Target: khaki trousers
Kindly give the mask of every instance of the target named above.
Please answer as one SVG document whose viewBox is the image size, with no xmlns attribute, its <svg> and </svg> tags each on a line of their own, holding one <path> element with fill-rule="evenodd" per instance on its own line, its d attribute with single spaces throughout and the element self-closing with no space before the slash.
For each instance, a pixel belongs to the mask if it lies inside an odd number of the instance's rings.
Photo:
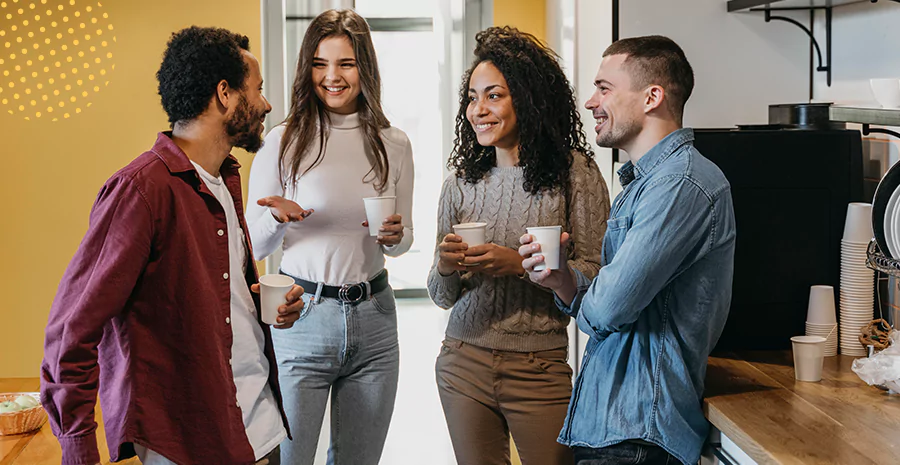
<svg viewBox="0 0 900 465">
<path fill-rule="evenodd" d="M 436 365 L 437 385 L 458 465 L 506 465 L 510 464 L 509 437 L 511 433 L 523 465 L 572 465 L 574 461 L 572 450 L 556 442 L 565 418 L 572 388 L 572 371 L 567 362 L 567 348 L 527 353 L 500 351 L 473 346 L 448 337 L 443 343 Z"/>
</svg>

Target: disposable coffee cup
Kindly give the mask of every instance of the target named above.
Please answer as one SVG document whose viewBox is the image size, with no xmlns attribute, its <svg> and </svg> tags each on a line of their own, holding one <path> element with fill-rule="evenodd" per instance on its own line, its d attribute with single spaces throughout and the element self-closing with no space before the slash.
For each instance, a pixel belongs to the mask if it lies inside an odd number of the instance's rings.
<svg viewBox="0 0 900 465">
<path fill-rule="evenodd" d="M 874 235 L 872 227 L 871 204 L 854 202 L 848 204 L 844 230 L 842 240 L 846 242 L 854 242 L 867 245 Z"/>
<path fill-rule="evenodd" d="M 462 238 L 462 242 L 471 247 L 482 245 L 486 242 L 486 228 L 487 224 L 482 222 L 474 222 L 470 223 L 464 223 L 452 226 L 454 233 Z"/>
<path fill-rule="evenodd" d="M 385 196 L 383 197 L 377 197 L 363 198 L 364 201 L 370 236 L 379 236 L 379 230 L 385 219 L 392 215 L 396 212 L 396 196 Z"/>
<path fill-rule="evenodd" d="M 796 336 L 791 338 L 792 343 L 795 374 L 796 381 L 817 382 L 821 380 L 824 358 L 824 354 L 826 338 L 819 336 Z"/>
<path fill-rule="evenodd" d="M 543 227 L 527 227 L 527 233 L 535 238 L 533 242 L 539 244 L 541 248 L 541 252 L 533 254 L 533 256 L 544 256 L 544 262 L 535 266 L 534 271 L 542 271 L 546 269 L 553 270 L 558 270 L 560 267 L 560 239 L 562 230 L 562 226 L 547 226 Z"/>
<path fill-rule="evenodd" d="M 261 303 L 261 318 L 264 323 L 272 325 L 277 324 L 278 308 L 287 302 L 286 296 L 295 283 L 292 277 L 279 274 L 269 274 L 260 277 L 259 281 L 260 285 Z"/>
<path fill-rule="evenodd" d="M 836 323 L 836 318 L 834 294 L 834 287 L 826 285 L 815 285 L 810 287 L 807 322 L 817 324 L 825 324 L 832 325 Z"/>
</svg>

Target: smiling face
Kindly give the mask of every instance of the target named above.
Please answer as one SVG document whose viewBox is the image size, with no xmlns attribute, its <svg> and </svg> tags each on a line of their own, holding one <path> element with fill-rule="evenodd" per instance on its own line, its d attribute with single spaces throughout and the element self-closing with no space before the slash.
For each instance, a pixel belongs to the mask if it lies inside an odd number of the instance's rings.
<svg viewBox="0 0 900 465">
<path fill-rule="evenodd" d="M 596 123 L 595 129 L 597 144 L 602 147 L 626 149 L 637 136 L 641 132 L 645 115 L 643 111 L 644 105 L 643 98 L 645 89 L 632 89 L 632 83 L 630 75 L 624 65 L 626 54 L 604 56 L 595 79 L 595 91 L 585 105 L 586 109 L 591 110 Z"/>
<path fill-rule="evenodd" d="M 502 73 L 490 62 L 484 61 L 473 70 L 469 82 L 468 96 L 469 101 L 466 113 L 466 117 L 474 130 L 479 144 L 486 147 L 491 146 L 509 150 L 517 147 L 519 143 L 518 126 L 512 100 L 507 82 Z"/>
<path fill-rule="evenodd" d="M 246 150 L 252 153 L 256 152 L 261 148 L 263 141 L 264 120 L 267 114 L 273 109 L 264 96 L 262 90 L 263 82 L 258 61 L 253 55 L 246 51 L 242 51 L 243 59 L 249 70 L 242 89 L 238 93 L 237 103 L 227 116 L 225 129 L 232 145 Z"/>
<path fill-rule="evenodd" d="M 340 114 L 349 114 L 357 111 L 359 97 L 361 90 L 360 78 L 354 51 L 349 39 L 343 35 L 326 37 L 320 41 L 314 56 L 312 64 L 312 82 L 316 94 L 328 110 Z"/>
</svg>

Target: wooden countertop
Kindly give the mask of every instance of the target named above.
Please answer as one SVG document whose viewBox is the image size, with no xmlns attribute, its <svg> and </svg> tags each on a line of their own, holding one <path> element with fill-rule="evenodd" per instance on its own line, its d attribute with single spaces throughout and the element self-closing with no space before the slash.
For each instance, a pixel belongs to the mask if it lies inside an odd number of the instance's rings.
<svg viewBox="0 0 900 465">
<path fill-rule="evenodd" d="M 822 381 L 815 383 L 795 381 L 791 351 L 778 352 L 750 352 L 709 357 L 704 411 L 709 421 L 760 465 L 777 464 L 900 464 L 900 397 L 867 385 L 851 370 L 852 357 L 840 356 L 825 358 Z"/>
<path fill-rule="evenodd" d="M 58 465 L 61 461 L 61 449 L 56 439 L 51 432 L 49 424 L 45 423 L 38 431 L 29 434 L 10 436 L 0 436 L 0 465 Z M 39 378 L 0 378 L 0 392 L 33 392 L 39 390 Z M 99 405 L 96 411 L 98 426 L 97 432 L 99 451 L 103 465 L 110 464 L 105 435 Z M 137 458 L 116 462 L 122 464 L 137 465 L 141 463 Z"/>
</svg>

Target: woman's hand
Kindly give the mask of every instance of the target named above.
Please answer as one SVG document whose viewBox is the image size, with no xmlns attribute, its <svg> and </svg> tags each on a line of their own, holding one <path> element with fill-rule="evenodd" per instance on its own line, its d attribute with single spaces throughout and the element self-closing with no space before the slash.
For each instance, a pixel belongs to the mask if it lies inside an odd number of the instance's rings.
<svg viewBox="0 0 900 465">
<path fill-rule="evenodd" d="M 463 243 L 460 236 L 453 234 L 447 234 L 438 246 L 439 254 L 439 260 L 437 264 L 437 268 L 439 273 L 444 276 L 448 276 L 457 271 L 465 271 L 466 267 L 459 264 L 465 259 L 465 252 L 467 245 Z"/>
<path fill-rule="evenodd" d="M 465 252 L 465 258 L 463 262 L 466 265 L 476 265 L 470 267 L 471 270 L 481 272 L 495 277 L 513 275 L 522 275 L 525 271 L 522 265 L 523 257 L 514 249 L 491 243 L 470 247 Z"/>
<path fill-rule="evenodd" d="M 279 223 L 292 222 L 298 222 L 302 221 L 315 211 L 311 209 L 306 210 L 296 203 L 281 196 L 270 196 L 262 198 L 257 201 L 257 205 L 268 207 L 271 213 Z"/>
<path fill-rule="evenodd" d="M 379 233 L 377 237 L 377 243 L 382 245 L 391 246 L 399 244 L 404 236 L 404 228 L 402 224 L 402 217 L 398 214 L 393 214 L 384 220 L 381 227 L 379 229 Z M 361 226 L 368 228 L 369 224 L 368 221 L 364 221 Z"/>
</svg>

